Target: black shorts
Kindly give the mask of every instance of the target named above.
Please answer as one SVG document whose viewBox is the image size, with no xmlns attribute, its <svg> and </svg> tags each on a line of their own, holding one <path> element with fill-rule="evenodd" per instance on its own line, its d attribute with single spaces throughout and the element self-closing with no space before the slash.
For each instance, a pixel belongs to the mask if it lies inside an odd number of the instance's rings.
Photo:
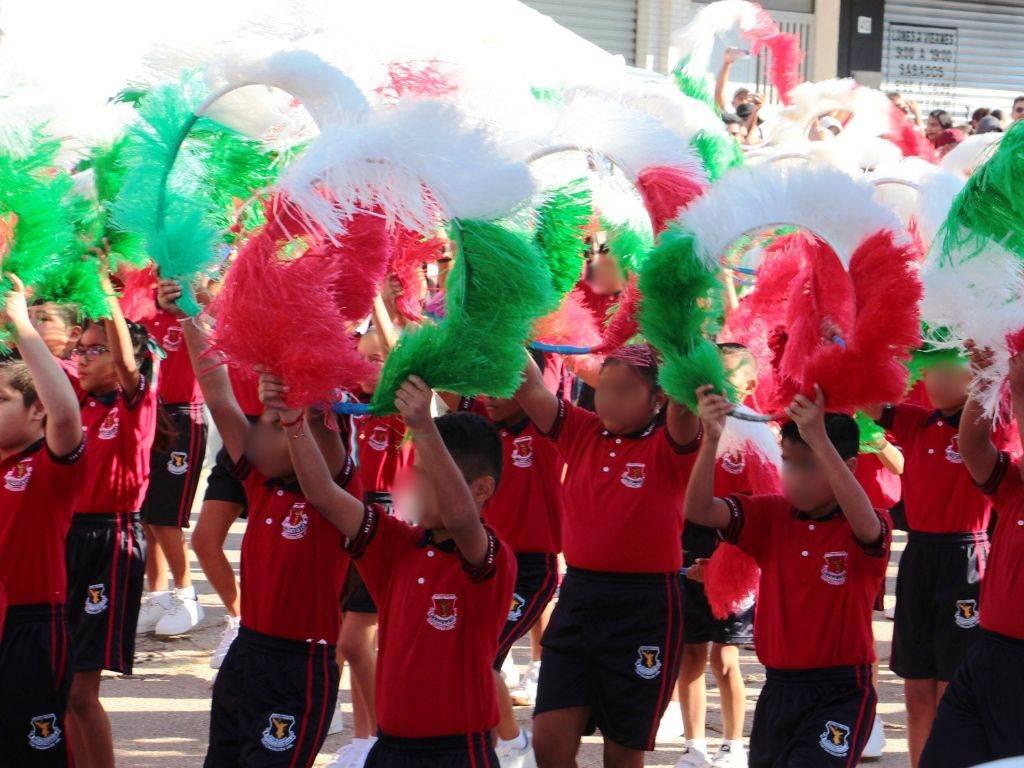
<svg viewBox="0 0 1024 768">
<path fill-rule="evenodd" d="M 911 532 L 900 562 L 896 588 L 895 622 L 890 667 L 900 678 L 951 680 L 978 634 L 980 582 L 988 552 L 988 540 L 984 532 L 973 534 L 928 534 Z"/>
<path fill-rule="evenodd" d="M 343 612 L 374 614 L 378 612 L 376 605 L 354 563 L 351 563 L 343 592 L 341 607 Z"/>
<path fill-rule="evenodd" d="M 683 623 L 685 644 L 702 644 L 710 642 L 735 645 L 753 643 L 754 600 L 752 595 L 749 603 L 739 613 L 731 614 L 727 619 L 719 619 L 714 616 L 706 596 L 703 583 L 683 578 Z M 711 558 L 721 539 L 716 529 L 687 522 L 684 528 L 683 542 L 684 564 L 690 567 L 698 558 Z"/>
<path fill-rule="evenodd" d="M 766 670 L 766 682 L 757 701 L 750 739 L 749 768 L 772 768 L 776 766 L 791 768 L 820 768 L 824 766 L 856 766 L 873 726 L 877 697 L 872 681 L 870 665 L 808 670 Z"/>
<path fill-rule="evenodd" d="M 214 682 L 210 721 L 209 745 L 204 764 L 208 768 L 245 765 L 255 768 L 302 768 L 312 765 L 325 739 L 335 708 L 338 693 L 339 673 L 334 646 L 273 637 L 241 627 Z"/>
<path fill-rule="evenodd" d="M 3 639 L 0 643 L 0 722 L 4 723 L 6 733 L 0 763 L 11 768 L 33 768 L 47 766 L 66 768 L 69 764 L 65 715 L 72 676 L 68 666 L 69 636 L 62 606 L 44 605 L 9 606 L 3 628 Z"/>
<path fill-rule="evenodd" d="M 499 768 L 500 764 L 492 746 L 489 732 L 427 738 L 400 738 L 379 732 L 377 741 L 372 748 L 365 763 L 365 768 Z"/>
<path fill-rule="evenodd" d="M 927 743 L 921 758 L 920 768 L 964 768 L 1008 757 L 1024 755 L 1024 709 L 1019 701 L 1024 686 L 1024 640 L 1011 638 L 982 630 L 943 696 Z"/>
<path fill-rule="evenodd" d="M 208 477 L 203 501 L 219 501 L 240 505 L 243 509 L 241 517 L 247 517 L 247 499 L 243 483 L 235 476 L 229 468 L 230 461 L 225 450 L 221 447 L 216 456 L 214 465 Z"/>
<path fill-rule="evenodd" d="M 539 619 L 554 595 L 558 585 L 557 556 L 553 554 L 537 553 L 521 553 L 516 555 L 517 565 L 517 576 L 508 617 L 499 639 L 499 648 L 493 669 L 500 670 L 513 645 L 528 632 Z"/>
<path fill-rule="evenodd" d="M 138 513 L 127 515 L 80 514 L 74 515 L 67 539 L 66 552 L 68 583 L 66 611 L 72 639 L 72 671 L 92 671 L 105 669 L 126 674 L 132 673 L 137 623 L 144 583 L 146 543 Z"/>
<path fill-rule="evenodd" d="M 591 708 L 590 734 L 598 726 L 606 739 L 627 748 L 652 751 L 661 718 L 669 702 L 677 679 L 682 649 L 682 587 L 679 573 L 657 574 L 600 573 L 569 567 L 561 586 L 559 600 L 542 640 L 543 651 L 535 714 L 573 707 Z"/>
<path fill-rule="evenodd" d="M 171 446 L 165 451 L 152 450 L 150 463 L 151 471 L 149 488 L 142 507 L 141 518 L 145 524 L 183 528 L 189 528 L 192 505 L 194 501 L 205 457 L 208 428 L 205 422 L 202 405 L 161 405 L 176 430 Z"/>
</svg>

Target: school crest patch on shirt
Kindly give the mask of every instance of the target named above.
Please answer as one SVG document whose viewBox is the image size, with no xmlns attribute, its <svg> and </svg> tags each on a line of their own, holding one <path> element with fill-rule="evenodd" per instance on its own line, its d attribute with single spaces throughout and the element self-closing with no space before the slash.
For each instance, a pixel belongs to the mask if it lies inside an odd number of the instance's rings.
<svg viewBox="0 0 1024 768">
<path fill-rule="evenodd" d="M 958 435 L 954 435 L 951 439 L 950 443 L 945 450 L 946 459 L 951 463 L 958 464 L 962 464 L 963 460 L 959 450 L 959 444 Z"/>
<path fill-rule="evenodd" d="M 848 553 L 845 551 L 836 551 L 823 554 L 824 564 L 821 570 L 821 579 L 827 583 L 833 585 L 841 585 L 847 583 L 847 567 Z"/>
<path fill-rule="evenodd" d="M 825 729 L 822 733 L 819 739 L 819 744 L 824 751 L 833 756 L 840 757 L 844 757 L 848 755 L 850 749 L 849 738 L 851 730 L 849 726 L 831 720 L 826 722 Z"/>
<path fill-rule="evenodd" d="M 87 614 L 93 615 L 101 613 L 107 609 L 109 600 L 105 593 L 105 584 L 94 584 L 88 586 L 88 593 L 85 600 L 84 609 Z"/>
<path fill-rule="evenodd" d="M 513 442 L 513 447 L 511 456 L 513 465 L 519 468 L 528 468 L 533 466 L 534 461 L 533 440 L 532 436 L 527 435 L 515 438 Z"/>
<path fill-rule="evenodd" d="M 24 491 L 28 486 L 32 471 L 31 459 L 26 459 L 16 464 L 8 470 L 4 477 L 4 487 L 8 490 L 18 492 Z"/>
<path fill-rule="evenodd" d="M 268 727 L 262 731 L 261 744 L 267 749 L 274 752 L 285 752 L 293 746 L 297 738 L 294 729 L 296 717 L 286 714 L 272 713 L 268 719 Z"/>
<path fill-rule="evenodd" d="M 167 464 L 167 469 L 170 474 L 178 476 L 186 474 L 189 468 L 188 457 L 187 452 L 179 451 L 172 451 L 169 456 L 169 460 Z"/>
<path fill-rule="evenodd" d="M 732 451 L 722 456 L 721 463 L 723 470 L 730 474 L 739 475 L 743 473 L 746 468 L 746 462 L 745 457 L 742 451 Z"/>
<path fill-rule="evenodd" d="M 427 614 L 427 621 L 430 626 L 441 631 L 447 631 L 455 628 L 457 620 L 457 609 L 455 605 L 457 596 L 452 594 L 434 594 L 432 598 L 432 605 Z"/>
<path fill-rule="evenodd" d="M 628 463 L 620 478 L 621 483 L 628 488 L 637 489 L 643 487 L 646 475 L 645 467 L 645 463 Z"/>
<path fill-rule="evenodd" d="M 34 717 L 30 719 L 31 728 L 27 736 L 30 746 L 37 750 L 47 750 L 55 746 L 62 740 L 62 730 L 57 723 L 57 716 L 53 713 Z"/>
<path fill-rule="evenodd" d="M 637 675 L 645 679 L 654 679 L 660 675 L 662 668 L 662 662 L 660 659 L 660 646 L 649 646 L 645 645 L 638 648 L 638 657 L 634 664 L 634 668 Z"/>
<path fill-rule="evenodd" d="M 973 599 L 967 599 L 965 600 L 956 600 L 956 606 L 955 621 L 958 627 L 966 629 L 977 627 L 980 621 L 980 616 L 977 605 L 977 600 Z"/>
<path fill-rule="evenodd" d="M 281 534 L 285 539 L 292 540 L 297 540 L 302 538 L 306 535 L 308 528 L 308 516 L 305 510 L 306 502 L 295 502 L 282 520 L 281 527 Z"/>
<path fill-rule="evenodd" d="M 117 437 L 119 430 L 119 411 L 115 406 L 106 416 L 100 424 L 97 430 L 97 434 L 100 439 L 109 440 Z"/>
<path fill-rule="evenodd" d="M 368 444 L 371 449 L 381 452 L 386 450 L 389 445 L 389 436 L 387 427 L 381 425 L 375 426 L 368 439 Z"/>
<path fill-rule="evenodd" d="M 183 335 L 182 328 L 178 325 L 172 325 L 167 330 L 162 340 L 161 345 L 166 351 L 177 351 L 181 346 L 183 339 Z"/>
</svg>

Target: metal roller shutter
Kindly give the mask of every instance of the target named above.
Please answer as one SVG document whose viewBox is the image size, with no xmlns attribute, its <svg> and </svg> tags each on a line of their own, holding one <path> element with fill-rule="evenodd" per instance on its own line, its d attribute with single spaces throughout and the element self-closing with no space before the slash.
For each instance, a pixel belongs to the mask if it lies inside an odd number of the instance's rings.
<svg viewBox="0 0 1024 768">
<path fill-rule="evenodd" d="M 524 0 L 524 4 L 548 16 L 561 25 L 612 54 L 622 55 L 628 65 L 636 63 L 637 0 Z"/>
<path fill-rule="evenodd" d="M 886 3 L 882 61 L 883 88 L 900 91 L 919 102 L 924 110 L 947 108 L 957 121 L 968 119 L 972 111 L 978 107 L 1001 108 L 1008 117 L 1013 97 L 1024 92 L 1024 69 L 1021 65 L 1020 53 L 1024 48 L 1024 0 L 1002 0 L 998 2 L 967 2 L 960 0 L 901 0 Z"/>
</svg>

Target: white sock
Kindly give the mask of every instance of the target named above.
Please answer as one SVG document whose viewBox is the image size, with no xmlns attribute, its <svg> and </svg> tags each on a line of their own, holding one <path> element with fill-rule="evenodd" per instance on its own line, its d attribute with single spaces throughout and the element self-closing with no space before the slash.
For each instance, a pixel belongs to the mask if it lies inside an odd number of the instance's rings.
<svg viewBox="0 0 1024 768">
<path fill-rule="evenodd" d="M 518 734 L 513 740 L 504 740 L 499 738 L 499 745 L 509 749 L 522 749 L 529 745 L 524 732 L 521 728 Z"/>
<path fill-rule="evenodd" d="M 170 594 L 169 591 L 152 591 L 148 593 L 148 597 L 151 599 L 166 597 Z"/>
<path fill-rule="evenodd" d="M 197 599 L 194 587 L 195 586 L 191 585 L 190 586 L 176 589 L 177 595 L 179 599 L 183 599 L 195 600 Z"/>
<path fill-rule="evenodd" d="M 687 747 L 692 750 L 699 751 L 705 754 L 707 753 L 707 740 L 706 739 L 688 739 L 686 743 Z"/>
<path fill-rule="evenodd" d="M 723 744 L 729 747 L 731 752 L 738 753 L 743 753 L 744 747 L 742 739 L 735 739 L 733 740 L 726 740 Z"/>
</svg>

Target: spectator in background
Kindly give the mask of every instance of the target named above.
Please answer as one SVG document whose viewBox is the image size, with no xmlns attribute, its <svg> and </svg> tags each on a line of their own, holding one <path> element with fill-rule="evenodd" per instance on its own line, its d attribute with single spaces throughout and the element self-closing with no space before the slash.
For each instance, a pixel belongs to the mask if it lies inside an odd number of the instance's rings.
<svg viewBox="0 0 1024 768">
<path fill-rule="evenodd" d="M 999 121 L 1001 128 L 1005 130 L 1006 125 L 1006 121 L 1005 116 L 1003 110 L 999 109 L 995 109 L 990 112 L 990 116 L 995 117 Z"/>
<path fill-rule="evenodd" d="M 1003 127 L 999 119 L 990 114 L 980 119 L 977 124 L 974 131 L 975 134 L 981 134 L 995 132 L 1003 132 Z"/>
<path fill-rule="evenodd" d="M 1024 94 L 1015 98 L 1012 105 L 1012 112 L 1011 119 L 1015 122 L 1024 118 Z"/>
<path fill-rule="evenodd" d="M 745 127 L 743 121 L 736 115 L 732 113 L 726 112 L 721 115 L 727 133 L 737 141 L 742 144 L 745 137 Z"/>
<path fill-rule="evenodd" d="M 919 107 L 915 101 L 904 99 L 903 95 L 896 91 L 891 91 L 886 94 L 891 103 L 919 128 L 922 127 L 922 124 Z"/>
<path fill-rule="evenodd" d="M 725 88 L 729 78 L 732 66 L 736 61 L 749 55 L 746 50 L 735 47 L 730 47 L 725 50 L 722 63 L 716 79 L 715 94 L 715 101 L 719 111 L 725 114 L 731 111 L 738 114 L 740 106 L 747 103 L 752 99 L 749 89 L 743 87 L 739 88 L 734 92 L 731 102 L 731 110 L 726 108 L 725 99 Z"/>
<path fill-rule="evenodd" d="M 763 98 L 759 95 L 753 94 L 748 101 L 740 104 L 736 108 L 736 115 L 744 123 L 743 142 L 747 145 L 762 142 L 763 138 L 760 126 L 763 121 L 759 116 L 759 112 L 763 104 Z"/>
<path fill-rule="evenodd" d="M 942 131 L 936 139 L 932 142 L 938 153 L 939 157 L 943 157 L 947 154 L 965 138 L 964 132 L 959 129 L 951 128 Z"/>
<path fill-rule="evenodd" d="M 951 116 L 945 110 L 937 109 L 929 113 L 925 129 L 925 135 L 935 148 L 939 147 L 938 141 L 943 132 L 953 128 L 953 124 Z"/>
<path fill-rule="evenodd" d="M 984 118 L 990 115 L 990 108 L 981 107 L 974 110 L 971 116 L 970 124 L 973 133 L 977 133 L 980 121 Z"/>
</svg>

